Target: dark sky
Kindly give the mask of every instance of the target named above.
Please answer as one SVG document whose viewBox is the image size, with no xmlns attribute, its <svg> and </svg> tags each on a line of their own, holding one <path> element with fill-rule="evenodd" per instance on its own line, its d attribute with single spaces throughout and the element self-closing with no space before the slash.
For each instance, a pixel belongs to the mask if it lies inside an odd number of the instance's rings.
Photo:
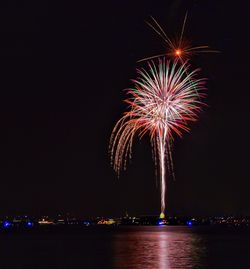
<svg viewBox="0 0 250 269">
<path fill-rule="evenodd" d="M 49 1 L 11 1 L 0 5 L 0 64 L 1 68 L 0 107 L 0 214 L 41 214 L 70 213 L 80 215 L 122 215 L 127 208 L 129 214 L 158 214 L 160 210 L 159 189 L 156 184 L 149 140 L 147 137 L 135 143 L 133 159 L 126 172 L 118 179 L 110 166 L 108 150 L 109 137 L 115 123 L 126 109 L 124 89 L 132 85 L 129 79 L 136 77 L 136 60 L 165 51 L 163 43 L 144 22 L 153 15 L 172 37 L 179 31 L 185 12 L 189 11 L 186 36 L 194 45 L 207 44 L 221 51 L 220 54 L 201 55 L 192 59 L 192 65 L 202 67 L 200 75 L 208 78 L 207 102 L 208 106 L 200 115 L 200 121 L 193 126 L 191 133 L 176 141 L 173 153 L 176 181 L 168 180 L 167 203 L 167 214 L 250 214 L 250 189 L 248 156 L 249 150 L 249 49 L 249 7 L 246 1 L 154 1 L 90 1 L 66 1 L 53 4 Z"/>
</svg>

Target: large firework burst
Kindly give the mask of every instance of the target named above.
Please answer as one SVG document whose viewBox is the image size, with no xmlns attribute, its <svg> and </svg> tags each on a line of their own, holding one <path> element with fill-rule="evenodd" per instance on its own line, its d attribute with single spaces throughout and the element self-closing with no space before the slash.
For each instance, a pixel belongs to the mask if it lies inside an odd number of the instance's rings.
<svg viewBox="0 0 250 269">
<path fill-rule="evenodd" d="M 202 106 L 201 98 L 203 97 L 204 79 L 197 79 L 196 76 L 198 70 L 188 71 L 189 66 L 185 63 L 181 64 L 176 60 L 172 63 L 164 58 L 156 64 L 152 61 L 148 63 L 150 72 L 148 72 L 144 69 L 138 69 L 138 78 L 133 81 L 134 87 L 126 91 L 130 97 L 124 101 L 129 104 L 129 111 L 124 113 L 123 117 L 117 122 L 113 130 L 110 141 L 112 165 L 119 175 L 122 168 L 126 168 L 127 159 L 131 157 L 133 140 L 137 134 L 140 138 L 148 132 L 150 140 L 156 156 L 155 159 L 160 171 L 161 201 L 161 217 L 164 217 L 165 207 L 166 177 L 166 161 L 170 173 L 172 164 L 171 147 L 175 134 L 181 136 L 183 131 L 189 131 L 188 123 L 197 120 L 197 115 Z"/>
</svg>

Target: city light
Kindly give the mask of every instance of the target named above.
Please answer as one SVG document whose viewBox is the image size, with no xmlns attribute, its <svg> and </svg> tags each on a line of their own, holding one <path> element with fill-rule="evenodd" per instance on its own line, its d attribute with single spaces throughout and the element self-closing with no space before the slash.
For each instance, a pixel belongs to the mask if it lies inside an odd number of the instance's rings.
<svg viewBox="0 0 250 269">
<path fill-rule="evenodd" d="M 27 227 L 29 228 L 33 227 L 34 224 L 32 223 L 34 222 L 28 221 L 26 224 Z"/>
<path fill-rule="evenodd" d="M 9 221 L 4 221 L 3 223 L 3 227 L 6 228 L 6 229 L 11 227 L 12 225 L 13 224 Z"/>
</svg>

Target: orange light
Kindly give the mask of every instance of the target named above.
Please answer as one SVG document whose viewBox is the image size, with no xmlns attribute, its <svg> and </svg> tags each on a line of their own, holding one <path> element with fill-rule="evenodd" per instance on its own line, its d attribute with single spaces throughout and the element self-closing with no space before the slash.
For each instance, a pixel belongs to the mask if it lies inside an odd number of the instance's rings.
<svg viewBox="0 0 250 269">
<path fill-rule="evenodd" d="M 177 49 L 175 52 L 175 53 L 176 56 L 180 56 L 182 52 L 180 51 L 182 50 Z"/>
</svg>

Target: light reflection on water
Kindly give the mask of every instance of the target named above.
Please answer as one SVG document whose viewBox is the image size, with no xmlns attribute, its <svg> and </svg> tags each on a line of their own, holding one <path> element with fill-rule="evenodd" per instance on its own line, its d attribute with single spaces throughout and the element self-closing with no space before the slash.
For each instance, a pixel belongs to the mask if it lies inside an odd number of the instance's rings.
<svg viewBox="0 0 250 269">
<path fill-rule="evenodd" d="M 138 229 L 127 232 L 116 234 L 114 241 L 114 267 L 118 269 L 122 268 L 149 269 L 164 269 L 187 268 L 198 268 L 202 265 L 202 260 L 206 254 L 206 250 L 202 241 L 198 234 L 194 234 L 191 230 L 185 227 L 165 227 L 141 227 Z"/>
</svg>

